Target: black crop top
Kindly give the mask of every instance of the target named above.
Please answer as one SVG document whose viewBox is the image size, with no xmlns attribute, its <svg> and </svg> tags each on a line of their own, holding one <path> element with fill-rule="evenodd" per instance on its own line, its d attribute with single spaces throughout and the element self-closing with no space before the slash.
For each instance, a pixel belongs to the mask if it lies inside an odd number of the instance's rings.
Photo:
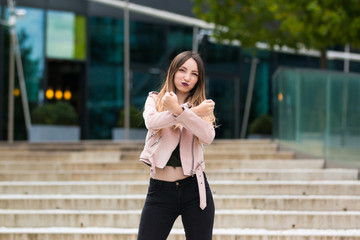
<svg viewBox="0 0 360 240">
<path fill-rule="evenodd" d="M 172 153 L 166 165 L 167 166 L 180 167 L 182 166 L 181 162 L 180 153 L 180 148 L 179 143 Z"/>
</svg>

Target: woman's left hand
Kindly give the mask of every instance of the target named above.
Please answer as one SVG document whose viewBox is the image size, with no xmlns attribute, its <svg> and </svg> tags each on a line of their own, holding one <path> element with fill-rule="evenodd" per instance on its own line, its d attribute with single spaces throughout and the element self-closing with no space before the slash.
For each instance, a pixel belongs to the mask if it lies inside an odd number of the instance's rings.
<svg viewBox="0 0 360 240">
<path fill-rule="evenodd" d="M 167 110 L 172 113 L 176 116 L 177 116 L 181 114 L 183 110 L 182 107 L 178 104 L 178 100 L 177 95 L 173 92 L 166 92 L 163 97 L 162 100 L 163 107 Z"/>
</svg>

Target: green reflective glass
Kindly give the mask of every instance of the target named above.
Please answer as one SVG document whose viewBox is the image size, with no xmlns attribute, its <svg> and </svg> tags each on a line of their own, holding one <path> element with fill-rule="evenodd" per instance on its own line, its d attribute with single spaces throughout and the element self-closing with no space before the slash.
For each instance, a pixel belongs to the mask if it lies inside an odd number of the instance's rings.
<svg viewBox="0 0 360 240">
<path fill-rule="evenodd" d="M 44 39 L 44 11 L 39 9 L 27 8 L 20 7 L 26 11 L 26 15 L 22 18 L 18 18 L 16 25 L 16 30 L 21 50 L 23 65 L 24 74 L 26 85 L 28 100 L 31 103 L 36 103 L 42 100 L 41 97 L 42 90 L 41 89 L 41 82 L 43 78 L 44 62 L 44 53 L 43 49 Z"/>
<path fill-rule="evenodd" d="M 25 8 L 20 6 L 21 9 L 25 10 L 25 15 L 17 18 L 15 29 L 20 49 L 23 72 L 30 111 L 42 101 L 42 86 L 44 63 L 43 51 L 44 25 L 44 11 L 39 9 L 31 8 Z M 15 78 L 14 83 L 15 88 L 14 93 L 14 140 L 25 140 L 27 137 L 27 132 L 25 127 L 23 107 L 22 106 L 22 96 L 23 92 L 20 91 L 20 83 L 17 65 L 14 69 Z M 9 28 L 3 28 L 3 50 L 0 54 L 3 59 L 4 66 L 3 67 L 3 89 L 8 89 L 9 76 L 10 30 Z M 5 112 L 2 116 L 6 117 L 4 122 L 7 121 L 7 107 L 8 95 L 7 92 L 0 97 L 7 96 L 3 99 Z M 3 10 L 5 21 L 9 18 L 9 10 L 6 6 Z"/>
<path fill-rule="evenodd" d="M 161 79 L 160 73 L 149 74 L 148 72 L 136 71 L 133 72 L 133 73 L 131 101 L 131 105 L 136 107 L 140 109 L 142 109 L 149 92 L 154 91 L 159 91 L 162 82 Z"/>
<path fill-rule="evenodd" d="M 130 30 L 131 32 L 130 46 L 131 50 L 131 63 L 147 64 L 151 64 L 152 66 L 161 67 L 168 64 L 168 62 L 176 55 L 182 51 L 192 49 L 192 28 L 177 26 L 169 26 L 140 22 L 131 22 Z"/>
<path fill-rule="evenodd" d="M 360 75 L 337 72 L 312 70 L 308 69 L 297 69 L 281 68 L 275 73 L 273 81 L 273 91 L 274 114 L 275 134 L 282 144 L 308 154 L 319 156 L 338 161 L 355 163 L 359 165 L 360 145 Z"/>
<path fill-rule="evenodd" d="M 70 59 L 79 60 L 85 60 L 86 56 L 86 17 L 69 12 L 53 11 L 48 11 L 47 18 L 46 41 L 46 54 L 48 58 Z"/>
<path fill-rule="evenodd" d="M 215 114 L 217 121 L 216 123 L 220 125 L 216 132 L 217 138 L 233 138 L 238 137 L 239 131 L 239 124 L 238 126 L 239 118 L 239 112 L 240 108 L 236 104 L 232 104 L 237 102 L 239 98 L 239 89 L 236 80 L 229 79 L 222 77 L 210 78 L 209 82 L 210 82 L 209 88 L 208 90 L 209 94 L 208 98 L 213 99 L 218 107 L 215 108 Z"/>
<path fill-rule="evenodd" d="M 157 25 L 148 23 L 136 22 L 131 22 L 130 28 L 131 34 L 130 44 L 131 52 L 130 56 L 132 63 L 143 63 L 161 65 L 161 61 L 167 60 L 167 55 L 166 51 L 167 45 L 166 40 L 167 34 L 165 26 Z"/>
<path fill-rule="evenodd" d="M 117 19 L 98 17 L 90 17 L 89 21 L 90 37 L 90 61 L 88 86 L 89 96 L 87 105 L 89 114 L 89 134 L 91 139 L 106 139 L 111 138 L 112 129 L 121 124 L 121 113 L 124 107 L 123 68 L 123 46 L 124 42 L 123 33 L 123 21 Z M 140 113 L 149 91 L 157 91 L 161 84 L 160 74 L 165 72 L 164 68 L 176 54 L 182 51 L 191 49 L 192 39 L 192 28 L 184 27 L 172 27 L 141 22 L 132 22 L 130 24 L 130 29 L 131 85 L 130 101 L 131 109 L 136 109 Z M 135 122 L 130 119 L 130 123 L 131 127 L 137 127 Z"/>
<path fill-rule="evenodd" d="M 109 18 L 91 17 L 89 20 L 90 35 L 91 49 L 90 47 L 91 62 L 93 65 L 100 64 L 123 64 L 123 43 L 124 45 L 123 36 L 123 20 L 113 19 Z"/>
<path fill-rule="evenodd" d="M 91 17 L 89 21 L 90 35 L 90 60 L 88 86 L 88 98 L 87 105 L 89 116 L 89 139 L 107 139 L 111 138 L 112 128 L 116 127 L 117 125 L 120 112 L 124 105 L 123 71 L 123 21 L 107 18 Z"/>
</svg>

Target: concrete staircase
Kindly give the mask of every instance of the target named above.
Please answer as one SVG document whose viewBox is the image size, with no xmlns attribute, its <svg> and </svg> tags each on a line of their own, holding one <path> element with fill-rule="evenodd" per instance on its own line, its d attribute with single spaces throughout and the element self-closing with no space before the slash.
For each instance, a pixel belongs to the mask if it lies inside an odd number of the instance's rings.
<svg viewBox="0 0 360 240">
<path fill-rule="evenodd" d="M 100 240 L 129 240 L 136 239 L 137 228 L 148 185 L 149 173 L 148 167 L 137 160 L 143 145 L 143 142 L 93 142 L 89 141 L 80 143 L 42 144 L 15 143 L 12 147 L 4 143 L 0 144 L 0 240 L 68 240 L 73 239 Z M 205 148 L 206 171 L 214 196 L 216 207 L 214 239 L 229 240 L 351 240 L 360 239 L 360 183 L 357 179 L 358 174 L 357 170 L 347 169 L 324 169 L 324 161 L 320 159 L 294 159 L 294 153 L 278 151 L 278 146 L 269 140 L 216 140 L 213 144 Z M 181 221 L 178 218 L 168 240 L 185 239 Z"/>
</svg>

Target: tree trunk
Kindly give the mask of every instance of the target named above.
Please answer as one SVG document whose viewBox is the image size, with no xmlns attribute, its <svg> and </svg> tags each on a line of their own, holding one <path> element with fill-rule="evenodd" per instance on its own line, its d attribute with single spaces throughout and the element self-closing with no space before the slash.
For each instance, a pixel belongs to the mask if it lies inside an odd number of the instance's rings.
<svg viewBox="0 0 360 240">
<path fill-rule="evenodd" d="M 322 69 L 326 69 L 327 67 L 327 58 L 326 49 L 321 49 L 320 52 L 321 53 L 320 58 L 320 68 Z"/>
</svg>

